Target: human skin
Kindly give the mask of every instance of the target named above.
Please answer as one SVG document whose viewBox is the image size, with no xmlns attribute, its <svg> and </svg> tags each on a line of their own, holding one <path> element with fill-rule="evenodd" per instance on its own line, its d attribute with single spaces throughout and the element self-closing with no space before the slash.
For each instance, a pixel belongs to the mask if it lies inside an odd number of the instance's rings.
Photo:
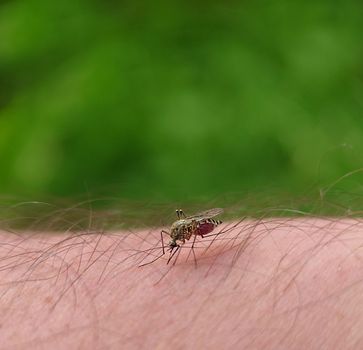
<svg viewBox="0 0 363 350">
<path fill-rule="evenodd" d="M 152 263 L 147 264 L 162 252 L 159 233 L 160 229 L 107 233 L 92 232 L 53 234 L 1 232 L 0 259 L 0 349 L 359 349 L 363 348 L 363 221 L 356 219 L 318 218 L 290 219 L 273 219 L 249 220 L 224 224 L 209 237 L 198 237 L 195 243 L 194 255 L 189 241 L 184 245 L 179 256 L 166 264 L 169 253 Z"/>
</svg>

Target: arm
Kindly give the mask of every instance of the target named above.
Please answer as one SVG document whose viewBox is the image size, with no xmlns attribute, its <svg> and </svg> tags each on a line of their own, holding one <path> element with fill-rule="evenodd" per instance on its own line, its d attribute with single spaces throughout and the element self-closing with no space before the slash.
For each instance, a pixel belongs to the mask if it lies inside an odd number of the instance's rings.
<svg viewBox="0 0 363 350">
<path fill-rule="evenodd" d="M 195 258 L 190 252 L 191 244 L 183 246 L 175 264 L 166 265 L 167 255 L 149 265 L 139 268 L 140 263 L 151 259 L 161 252 L 159 230 L 124 233 L 57 235 L 24 234 L 20 236 L 5 232 L 1 232 L 0 261 L 0 303 L 2 348 L 103 349 L 138 348 L 256 348 L 260 349 L 283 348 L 359 348 L 363 346 L 361 331 L 363 325 L 362 260 L 363 222 L 351 219 L 285 219 L 244 221 L 227 225 L 220 234 L 198 239 L 195 245 Z"/>
</svg>

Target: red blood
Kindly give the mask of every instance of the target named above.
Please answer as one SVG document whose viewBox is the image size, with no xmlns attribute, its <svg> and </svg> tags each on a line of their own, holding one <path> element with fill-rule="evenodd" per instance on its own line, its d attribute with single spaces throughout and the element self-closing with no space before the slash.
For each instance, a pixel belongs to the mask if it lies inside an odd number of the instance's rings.
<svg viewBox="0 0 363 350">
<path fill-rule="evenodd" d="M 199 226 L 197 233 L 197 234 L 202 236 L 207 234 L 213 231 L 215 227 L 216 226 L 212 223 L 206 222 L 202 223 L 200 223 Z"/>
</svg>

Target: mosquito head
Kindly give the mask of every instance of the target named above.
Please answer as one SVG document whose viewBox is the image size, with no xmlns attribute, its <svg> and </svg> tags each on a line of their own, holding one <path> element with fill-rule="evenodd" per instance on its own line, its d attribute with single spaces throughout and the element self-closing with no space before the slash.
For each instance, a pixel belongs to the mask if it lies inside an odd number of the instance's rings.
<svg viewBox="0 0 363 350">
<path fill-rule="evenodd" d="M 178 245 L 175 240 L 171 240 L 169 243 L 169 249 L 171 253 Z"/>
</svg>

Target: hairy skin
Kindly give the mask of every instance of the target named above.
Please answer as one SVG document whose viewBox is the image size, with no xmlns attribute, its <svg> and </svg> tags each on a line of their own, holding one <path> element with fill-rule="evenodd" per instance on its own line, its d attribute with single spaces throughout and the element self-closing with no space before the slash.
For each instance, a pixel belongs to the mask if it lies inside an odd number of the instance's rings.
<svg viewBox="0 0 363 350">
<path fill-rule="evenodd" d="M 151 264 L 141 267 L 137 266 L 152 260 L 161 253 L 159 230 L 117 233 L 74 233 L 51 235 L 29 233 L 20 235 L 1 231 L 0 260 L 0 349 L 243 349 L 363 349 L 363 221 L 352 219 L 283 219 L 246 220 L 225 225 L 212 236 L 197 239 L 193 255 L 191 240 L 184 245 L 179 256 L 166 266 L 168 254 Z"/>
</svg>

